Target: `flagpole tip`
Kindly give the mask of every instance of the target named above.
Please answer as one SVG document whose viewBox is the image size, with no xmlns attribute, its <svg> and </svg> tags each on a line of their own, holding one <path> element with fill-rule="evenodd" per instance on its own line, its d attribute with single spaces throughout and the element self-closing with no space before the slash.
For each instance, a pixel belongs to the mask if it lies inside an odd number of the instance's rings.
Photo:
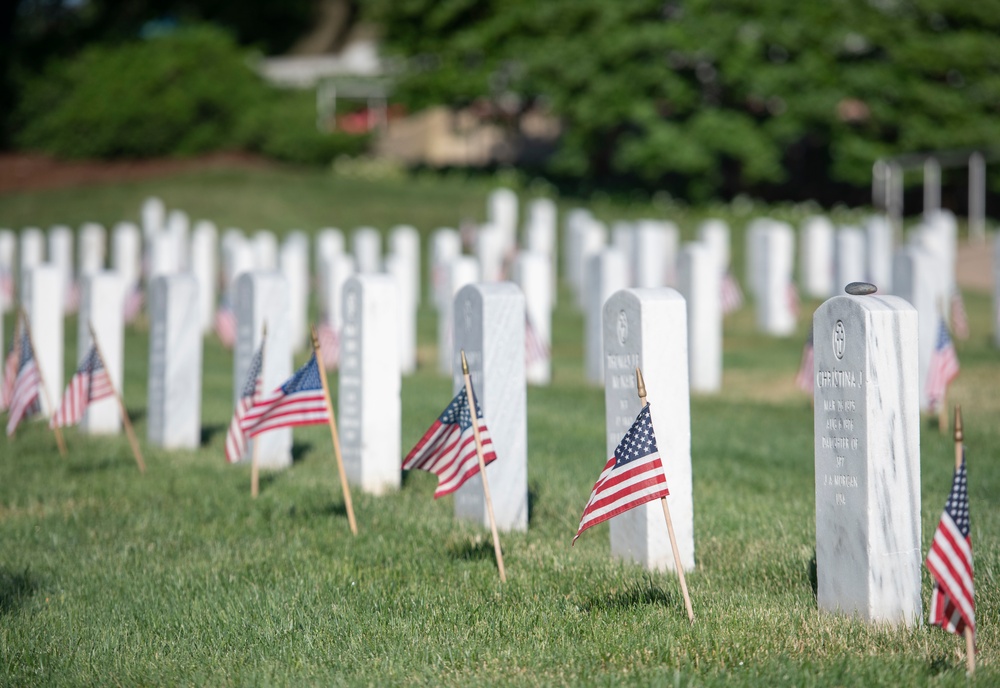
<svg viewBox="0 0 1000 688">
<path fill-rule="evenodd" d="M 464 349 L 460 351 L 462 367 L 462 371 L 463 375 L 469 375 L 469 369 Z"/>
<path fill-rule="evenodd" d="M 636 374 L 637 388 L 638 394 L 641 399 L 645 399 L 646 395 L 646 390 L 643 377 L 640 369 L 637 365 L 636 369 Z"/>
</svg>

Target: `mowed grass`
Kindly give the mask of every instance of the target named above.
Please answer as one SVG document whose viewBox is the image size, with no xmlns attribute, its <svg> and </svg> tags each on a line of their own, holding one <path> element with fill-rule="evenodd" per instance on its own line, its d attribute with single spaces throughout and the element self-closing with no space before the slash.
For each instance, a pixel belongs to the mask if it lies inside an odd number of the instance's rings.
<svg viewBox="0 0 1000 688">
<path fill-rule="evenodd" d="M 30 422 L 0 446 L 0 684 L 285 685 L 965 685 L 961 640 L 925 623 L 912 629 L 868 625 L 817 610 L 814 588 L 814 488 L 812 407 L 793 382 L 809 318 L 803 316 L 795 337 L 774 340 L 755 333 L 751 307 L 726 320 L 724 393 L 692 398 L 691 422 L 697 568 L 687 576 L 697 621 L 688 625 L 676 577 L 610 559 L 607 525 L 595 527 L 570 547 L 584 503 L 605 460 L 603 391 L 585 384 L 582 372 L 582 319 L 564 287 L 555 316 L 554 385 L 528 389 L 530 525 L 527 533 L 501 534 L 509 583 L 500 585 L 487 529 L 454 520 L 451 498 L 433 500 L 434 476 L 408 473 L 398 494 L 376 498 L 353 491 L 360 535 L 349 534 L 327 427 L 296 429 L 293 468 L 264 476 L 260 498 L 249 498 L 249 467 L 225 465 L 222 447 L 231 409 L 232 357 L 213 337 L 205 341 L 203 381 L 203 446 L 197 451 L 161 451 L 143 443 L 149 472 L 139 476 L 124 437 L 93 438 L 68 430 L 69 459 L 61 459 L 44 424 Z M 291 171 L 262 170 L 189 174 L 151 182 L 0 197 L 0 226 L 136 220 L 140 202 L 150 193 L 224 227 L 316 230 L 320 226 L 415 224 L 422 232 L 483 215 L 487 185 L 460 179 L 370 181 Z M 996 685 L 1000 495 L 1000 356 L 991 344 L 989 296 L 966 293 L 973 336 L 958 346 L 963 370 L 950 395 L 965 406 L 980 644 L 976 684 Z M 403 380 L 402 453 L 408 450 L 451 398 L 451 381 L 436 374 L 433 312 L 425 305 L 420 313 L 420 372 Z M 951 484 L 953 443 L 927 418 L 921 425 L 923 546 L 925 553 Z M 140 326 L 126 332 L 126 401 L 140 437 L 145 438 L 147 332 Z M 604 219 L 661 212 L 657 208 L 606 204 Z M 68 318 L 65 331 L 67 375 L 76 361 L 76 320 Z M 741 268 L 743 215 L 732 215 L 737 271 Z M 686 237 L 692 236 L 698 212 L 675 209 Z M 925 571 L 922 597 L 927 606 L 931 584 Z"/>
</svg>

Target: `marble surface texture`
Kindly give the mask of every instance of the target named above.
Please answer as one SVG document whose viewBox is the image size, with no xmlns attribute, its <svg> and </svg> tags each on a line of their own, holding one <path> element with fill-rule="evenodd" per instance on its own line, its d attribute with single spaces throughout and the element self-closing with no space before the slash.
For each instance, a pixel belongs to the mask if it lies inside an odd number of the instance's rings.
<svg viewBox="0 0 1000 688">
<path fill-rule="evenodd" d="M 92 341 L 88 323 L 92 324 L 108 374 L 116 390 L 123 395 L 124 335 L 123 308 L 124 302 L 124 283 L 119 275 L 112 271 L 101 271 L 82 278 L 81 283 L 81 295 L 78 319 L 77 350 L 77 361 L 81 360 L 89 351 Z M 121 430 L 121 419 L 117 399 L 110 397 L 89 404 L 80 425 L 82 431 L 89 434 L 118 434 Z"/>
<path fill-rule="evenodd" d="M 687 319 L 689 366 L 689 378 L 692 392 L 713 393 L 720 391 L 722 384 L 722 344 L 723 322 L 721 299 L 721 287 L 722 273 L 718 271 L 717 260 L 708 246 L 699 242 L 691 242 L 682 247 L 679 258 L 679 279 L 678 290 L 683 296 L 687 304 Z"/>
<path fill-rule="evenodd" d="M 603 325 L 603 312 L 604 304 L 611 295 L 629 286 L 626 277 L 627 256 L 619 249 L 608 248 L 592 256 L 588 262 L 584 287 L 586 294 L 584 317 L 584 353 L 586 377 L 589 382 L 599 385 L 604 384 Z"/>
<path fill-rule="evenodd" d="M 894 285 L 893 294 L 900 297 L 916 309 L 917 315 L 917 334 L 916 339 L 918 367 L 917 376 L 920 406 L 922 410 L 929 410 L 926 394 L 926 385 L 932 353 L 937 339 L 940 315 L 939 305 L 944 298 L 941 281 L 933 278 L 938 265 L 933 256 L 920 246 L 910 245 L 902 248 L 896 253 L 894 264 Z"/>
<path fill-rule="evenodd" d="M 49 417 L 59 405 L 62 396 L 64 381 L 64 324 L 62 295 L 64 291 L 63 272 L 59 267 L 45 263 L 21 272 L 21 300 L 29 321 L 36 360 L 46 392 L 41 395 L 41 408 L 43 417 Z"/>
<path fill-rule="evenodd" d="M 823 216 L 811 216 L 804 221 L 800 231 L 800 260 L 799 267 L 800 283 L 804 296 L 811 298 L 828 298 L 834 294 L 835 229 L 829 219 Z"/>
<path fill-rule="evenodd" d="M 916 625 L 921 619 L 921 550 L 919 422 L 917 374 L 917 312 L 899 296 L 837 296 L 822 304 L 814 316 L 816 548 L 817 599 L 820 610 L 857 616 L 866 621 Z"/>
</svg>

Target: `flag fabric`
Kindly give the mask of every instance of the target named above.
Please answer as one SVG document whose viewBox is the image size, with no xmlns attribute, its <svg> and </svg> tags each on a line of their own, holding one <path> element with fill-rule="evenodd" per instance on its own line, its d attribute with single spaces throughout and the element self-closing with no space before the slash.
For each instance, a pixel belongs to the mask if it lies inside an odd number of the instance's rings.
<svg viewBox="0 0 1000 688">
<path fill-rule="evenodd" d="M 724 274 L 721 283 L 721 297 L 722 311 L 724 315 L 734 312 L 743 306 L 743 294 L 738 282 L 732 273 L 727 270 Z"/>
<path fill-rule="evenodd" d="M 144 303 L 144 296 L 141 285 L 136 284 L 128 293 L 125 297 L 123 305 L 123 317 L 126 323 L 131 323 L 136 319 L 141 311 Z"/>
<path fill-rule="evenodd" d="M 962 465 L 955 471 L 951 490 L 925 562 L 934 580 L 929 620 L 931 624 L 941 626 L 944 630 L 957 634 L 964 634 L 966 628 L 970 628 L 975 633 L 975 616 L 973 570 L 966 466 L 963 449 Z"/>
<path fill-rule="evenodd" d="M 573 544 L 586 529 L 650 501 L 669 495 L 664 472 L 651 420 L 650 407 L 647 402 L 605 466 L 594 487 L 583 513 L 577 533 L 573 539 Z"/>
<path fill-rule="evenodd" d="M 252 358 L 248 370 L 246 379 L 240 393 L 240 397 L 236 402 L 234 412 L 227 434 L 225 449 L 225 456 L 228 463 L 235 463 L 243 459 L 246 451 L 247 439 L 242 427 L 243 420 L 247 412 L 254 404 L 260 394 L 261 384 L 262 361 L 264 345 L 264 339 Z"/>
<path fill-rule="evenodd" d="M 323 388 L 315 352 L 306 364 L 297 371 L 286 381 L 269 394 L 260 398 L 248 409 L 239 426 L 247 436 L 252 438 L 266 431 L 287 427 L 303 425 L 327 423 L 329 418 L 327 398 Z"/>
<path fill-rule="evenodd" d="M 814 390 L 814 357 L 813 334 L 810 330 L 802 353 L 800 367 L 796 377 L 796 385 L 805 392 L 812 393 Z"/>
<path fill-rule="evenodd" d="M 214 329 L 216 334 L 225 348 L 230 349 L 234 347 L 236 336 L 236 321 L 235 314 L 227 298 L 224 298 L 217 309 L 214 320 Z"/>
<path fill-rule="evenodd" d="M 2 385 L 0 385 L 0 411 L 5 411 L 9 406 L 19 365 L 19 340 L 16 329 L 11 341 L 10 349 L 5 359 L 3 370 L 3 376 Z"/>
<path fill-rule="evenodd" d="M 956 352 L 943 318 L 939 321 L 938 338 L 931 357 L 926 385 L 926 395 L 929 407 L 935 410 L 944 398 L 948 386 L 956 377 L 960 368 Z"/>
<path fill-rule="evenodd" d="M 335 327 L 331 324 L 329 318 L 323 318 L 316 329 L 324 366 L 326 370 L 333 370 L 337 369 L 339 362 L 340 345 L 339 342 L 339 333 Z"/>
<path fill-rule="evenodd" d="M 21 420 L 39 411 L 39 398 L 41 391 L 41 379 L 26 327 L 22 326 L 19 339 L 18 366 L 10 399 L 8 421 L 6 432 L 8 436 L 12 436 Z"/>
<path fill-rule="evenodd" d="M 92 344 L 70 381 L 64 394 L 59 408 L 50 420 L 50 427 L 78 425 L 90 403 L 113 396 L 114 389 L 108 373 L 94 344 Z"/>
<path fill-rule="evenodd" d="M 550 356 L 550 349 L 534 325 L 530 316 L 526 311 L 525 318 L 525 329 L 526 365 L 530 366 L 536 363 L 547 361 Z"/>
<path fill-rule="evenodd" d="M 9 304 L 13 302 L 14 298 L 14 283 L 13 272 L 9 267 L 0 265 L 0 304 L 5 303 Z"/>
<path fill-rule="evenodd" d="M 952 293 L 950 303 L 950 311 L 952 330 L 957 338 L 963 341 L 969 339 L 969 326 L 967 313 L 964 305 L 964 301 L 960 290 L 956 287 Z"/>
<path fill-rule="evenodd" d="M 404 459 L 402 466 L 403 470 L 424 470 L 438 475 L 438 484 L 434 495 L 435 499 L 456 491 L 467 480 L 479 472 L 479 466 L 470 406 L 464 384 L 459 392 Z M 492 443 L 491 437 L 480 406 L 476 400 L 475 407 L 485 465 L 497 459 Z"/>
<path fill-rule="evenodd" d="M 794 319 L 799 317 L 800 310 L 800 300 L 798 291 L 794 282 L 788 282 L 786 289 L 787 306 Z"/>
</svg>

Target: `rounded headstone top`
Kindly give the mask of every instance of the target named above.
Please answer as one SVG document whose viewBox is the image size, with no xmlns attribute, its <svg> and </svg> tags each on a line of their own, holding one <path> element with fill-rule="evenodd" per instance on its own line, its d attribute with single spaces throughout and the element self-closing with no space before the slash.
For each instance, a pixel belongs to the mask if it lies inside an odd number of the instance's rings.
<svg viewBox="0 0 1000 688">
<path fill-rule="evenodd" d="M 870 295 L 876 293 L 877 287 L 871 283 L 863 282 L 851 282 L 845 288 L 845 292 L 850 295 L 860 296 L 865 295 Z"/>
</svg>

